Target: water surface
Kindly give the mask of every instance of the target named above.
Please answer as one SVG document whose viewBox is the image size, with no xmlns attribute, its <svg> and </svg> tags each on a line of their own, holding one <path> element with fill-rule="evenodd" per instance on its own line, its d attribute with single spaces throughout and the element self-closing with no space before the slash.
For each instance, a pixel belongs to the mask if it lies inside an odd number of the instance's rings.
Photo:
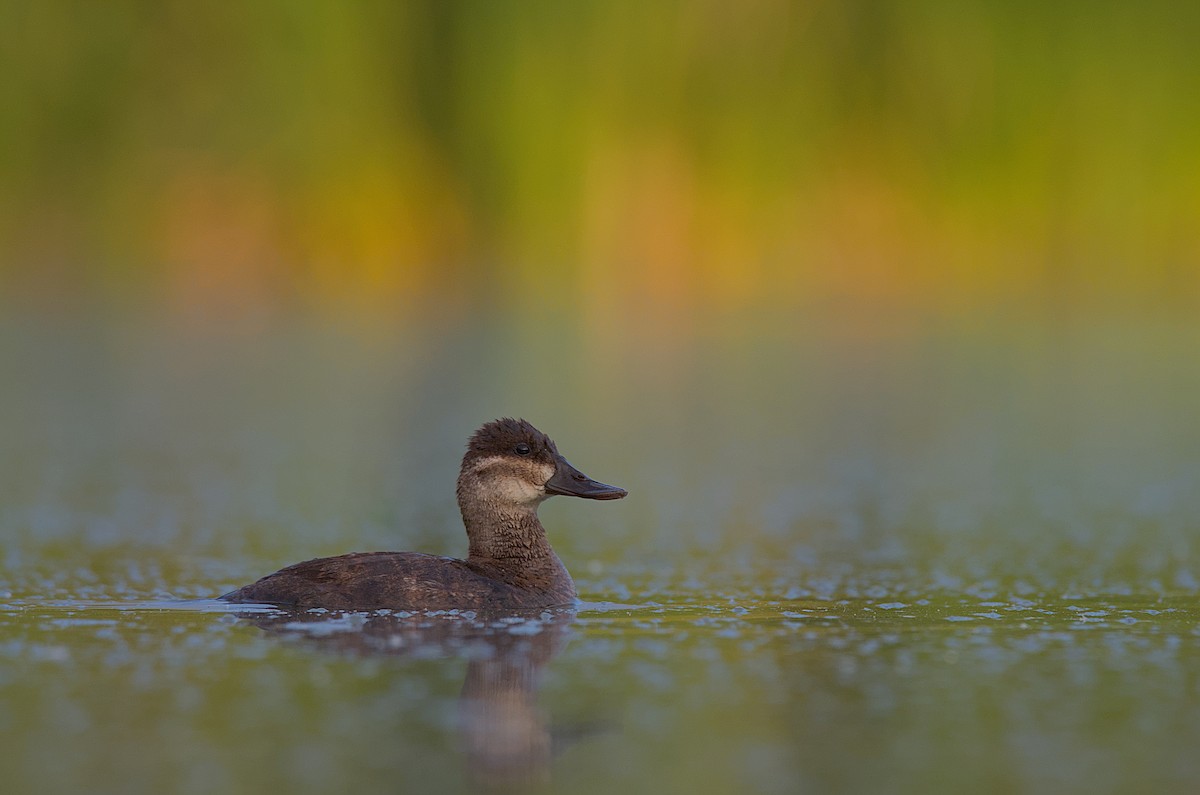
<svg viewBox="0 0 1200 795">
<path fill-rule="evenodd" d="M 27 322 L 3 338 L 0 483 L 0 763 L 7 792 L 461 792 L 491 790 L 597 792 L 1192 792 L 1200 778 L 1200 649 L 1195 529 L 1200 510 L 1200 445 L 1194 327 L 1152 321 L 1123 327 L 1058 325 L 940 330 L 875 337 L 790 321 L 752 325 L 740 320 L 685 338 L 591 337 L 584 326 L 550 338 L 531 329 L 351 331 L 298 326 L 246 339 L 112 328 L 99 335 Z M 553 499 L 541 509 L 553 543 L 576 578 L 583 601 L 573 613 L 513 617 L 236 613 L 213 597 L 292 561 L 353 550 L 408 549 L 461 556 L 465 549 L 452 486 L 464 439 L 482 420 L 522 414 L 553 435 L 566 456 L 588 474 L 631 490 L 619 504 Z"/>
</svg>

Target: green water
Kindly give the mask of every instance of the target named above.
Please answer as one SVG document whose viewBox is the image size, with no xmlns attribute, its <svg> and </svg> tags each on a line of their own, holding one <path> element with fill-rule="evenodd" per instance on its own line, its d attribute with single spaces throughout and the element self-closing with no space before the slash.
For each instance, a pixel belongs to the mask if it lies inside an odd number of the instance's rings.
<svg viewBox="0 0 1200 795">
<path fill-rule="evenodd" d="M 350 783 L 356 791 L 448 791 L 545 787 L 560 791 L 711 792 L 882 791 L 904 792 L 1186 791 L 1200 773 L 1195 751 L 1200 645 L 1194 600 L 981 598 L 943 595 L 909 604 L 871 599 L 761 601 L 733 593 L 711 603 L 687 594 L 658 594 L 661 604 L 585 604 L 574 619 L 555 626 L 538 617 L 490 625 L 481 640 L 449 644 L 389 625 L 364 635 L 373 618 L 316 616 L 264 631 L 261 616 L 236 619 L 205 602 L 190 610 L 153 604 L 6 604 L 0 613 L 5 768 L 10 792 L 176 792 L 336 791 Z M 482 678 L 482 687 L 464 688 L 464 678 Z"/>
<path fill-rule="evenodd" d="M 0 477 L 0 763 L 6 793 L 622 791 L 633 792 L 1193 792 L 1200 777 L 1200 601 L 1195 539 L 1200 508 L 1200 443 L 1193 327 L 1144 322 L 1139 325 L 955 331 L 864 341 L 798 325 L 722 331 L 659 348 L 619 337 L 593 348 L 586 335 L 541 337 L 509 326 L 489 333 L 399 329 L 392 336 L 296 328 L 246 341 L 112 329 L 100 336 L 26 324 L 0 346 L 3 370 Z M 394 548 L 460 555 L 465 547 L 452 496 L 464 436 L 485 418 L 521 413 L 548 431 L 583 472 L 631 490 L 618 504 L 552 499 L 541 514 L 583 597 L 576 613 L 510 617 L 233 614 L 210 598 L 289 562 L 343 551 Z"/>
</svg>

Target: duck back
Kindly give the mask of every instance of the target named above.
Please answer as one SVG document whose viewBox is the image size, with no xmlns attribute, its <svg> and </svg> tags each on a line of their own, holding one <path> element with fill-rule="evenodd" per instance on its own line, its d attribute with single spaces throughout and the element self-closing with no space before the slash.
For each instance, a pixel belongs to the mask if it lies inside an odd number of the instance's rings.
<svg viewBox="0 0 1200 795">
<path fill-rule="evenodd" d="M 369 552 L 314 559 L 289 566 L 220 598 L 231 602 L 272 604 L 292 608 L 312 608 L 368 610 L 385 608 L 423 610 L 450 609 L 524 608 L 545 607 L 568 604 L 574 599 L 573 586 L 567 594 L 561 588 L 531 589 L 496 578 L 495 574 L 467 561 L 413 552 Z"/>
</svg>

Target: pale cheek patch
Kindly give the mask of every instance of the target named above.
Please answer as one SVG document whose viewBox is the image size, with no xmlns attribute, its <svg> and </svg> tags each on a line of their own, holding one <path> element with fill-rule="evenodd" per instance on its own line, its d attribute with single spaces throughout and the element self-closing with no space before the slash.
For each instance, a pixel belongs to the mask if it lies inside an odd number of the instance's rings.
<svg viewBox="0 0 1200 795">
<path fill-rule="evenodd" d="M 498 457 L 488 457 L 475 460 L 464 472 L 477 475 L 490 468 L 499 464 L 503 463 L 505 459 Z"/>
<path fill-rule="evenodd" d="M 544 464 L 531 464 L 523 466 L 509 457 L 489 457 L 474 461 L 467 471 L 476 476 L 484 486 L 484 494 L 504 502 L 518 504 L 536 502 L 546 497 L 544 485 L 535 485 L 535 483 L 543 484 L 553 476 L 554 468 Z"/>
<path fill-rule="evenodd" d="M 509 476 L 498 479 L 495 490 L 496 495 L 506 502 L 517 503 L 525 503 L 537 501 L 545 496 L 544 488 L 538 488 L 524 478 L 513 476 Z"/>
</svg>

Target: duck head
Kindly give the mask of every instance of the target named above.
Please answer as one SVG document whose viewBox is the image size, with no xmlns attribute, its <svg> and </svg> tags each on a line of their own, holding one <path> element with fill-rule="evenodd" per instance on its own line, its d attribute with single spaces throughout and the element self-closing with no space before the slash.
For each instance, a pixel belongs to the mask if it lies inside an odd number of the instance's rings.
<svg viewBox="0 0 1200 795">
<path fill-rule="evenodd" d="M 458 487 L 460 502 L 473 490 L 474 496 L 490 503 L 533 507 L 554 494 L 601 500 L 621 499 L 627 495 L 626 490 L 591 479 L 575 468 L 559 453 L 555 444 L 549 437 L 524 420 L 505 418 L 486 423 L 471 436 L 463 459 Z"/>
</svg>

